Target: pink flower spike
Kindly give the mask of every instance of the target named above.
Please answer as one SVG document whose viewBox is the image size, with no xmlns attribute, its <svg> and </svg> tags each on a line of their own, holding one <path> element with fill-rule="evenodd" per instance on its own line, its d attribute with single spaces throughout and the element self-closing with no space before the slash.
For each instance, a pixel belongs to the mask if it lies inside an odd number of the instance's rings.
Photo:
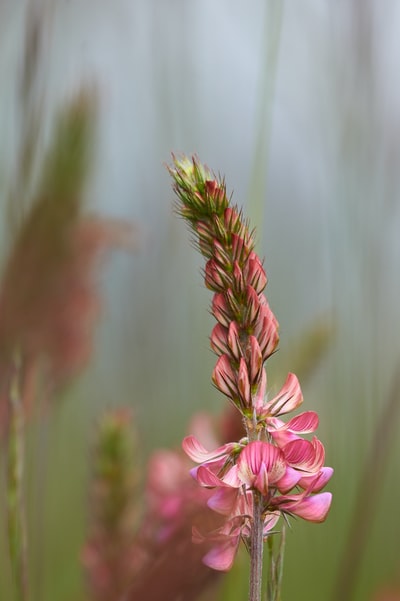
<svg viewBox="0 0 400 601">
<path fill-rule="evenodd" d="M 265 417 L 282 415 L 290 412 L 294 410 L 303 402 L 303 398 L 299 382 L 295 374 L 289 373 L 285 382 L 280 392 L 270 401 L 264 406 L 264 415 Z"/>
<path fill-rule="evenodd" d="M 234 442 L 223 445 L 213 451 L 209 451 L 193 436 L 188 436 L 183 439 L 182 446 L 185 453 L 194 461 L 198 463 L 202 463 L 220 458 L 227 458 L 234 450 L 238 451 L 241 447 L 238 443 Z"/>
<path fill-rule="evenodd" d="M 292 501 L 284 502 L 279 504 L 279 509 L 283 510 L 309 521 L 319 523 L 324 521 L 329 511 L 332 499 L 332 494 L 328 492 L 325 492 L 314 495 L 308 496 L 299 501 Z"/>
</svg>

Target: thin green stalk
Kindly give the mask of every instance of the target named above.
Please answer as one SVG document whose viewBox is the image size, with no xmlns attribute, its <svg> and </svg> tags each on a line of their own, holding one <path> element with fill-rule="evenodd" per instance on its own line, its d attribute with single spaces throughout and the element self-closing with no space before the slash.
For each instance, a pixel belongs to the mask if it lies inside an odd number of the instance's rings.
<svg viewBox="0 0 400 601">
<path fill-rule="evenodd" d="M 251 540 L 250 559 L 250 576 L 249 601 L 261 601 L 262 583 L 263 551 L 263 527 L 262 504 L 262 496 L 260 492 L 255 490 L 253 493 L 253 516 Z"/>
<path fill-rule="evenodd" d="M 19 378 L 20 374 L 20 358 L 16 357 L 14 361 L 13 372 L 9 395 L 10 409 L 10 427 L 8 457 L 8 481 L 7 498 L 8 512 L 7 519 L 10 557 L 16 593 L 18 601 L 27 601 L 28 597 L 27 566 L 27 545 L 26 522 L 23 485 L 25 439 L 23 406 L 20 394 Z"/>
<path fill-rule="evenodd" d="M 268 592 L 267 597 L 268 601 L 281 601 L 281 592 L 283 572 L 284 556 L 286 533 L 286 527 L 283 523 L 280 539 L 279 547 L 276 553 L 274 553 L 274 543 L 276 540 L 275 536 L 269 536 L 268 539 L 269 561 L 269 567 Z"/>
</svg>

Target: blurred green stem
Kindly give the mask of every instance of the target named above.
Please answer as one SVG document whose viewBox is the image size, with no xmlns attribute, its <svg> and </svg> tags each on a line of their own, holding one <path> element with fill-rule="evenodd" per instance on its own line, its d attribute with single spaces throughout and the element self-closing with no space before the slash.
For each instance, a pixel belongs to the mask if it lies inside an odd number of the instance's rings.
<svg viewBox="0 0 400 601">
<path fill-rule="evenodd" d="M 274 554 L 274 548 L 275 536 L 268 536 L 269 564 L 268 592 L 267 597 L 268 601 L 281 601 L 281 591 L 283 571 L 283 563 L 285 546 L 286 532 L 285 524 L 283 524 L 282 530 L 280 536 L 280 540 L 279 547 L 276 554 Z"/>
<path fill-rule="evenodd" d="M 25 436 L 24 419 L 24 410 L 20 392 L 21 357 L 17 353 L 14 358 L 9 397 L 10 407 L 10 425 L 8 459 L 8 485 L 7 490 L 9 551 L 15 586 L 18 601 L 27 601 L 28 597 L 27 570 L 27 542 L 23 486 Z"/>
</svg>

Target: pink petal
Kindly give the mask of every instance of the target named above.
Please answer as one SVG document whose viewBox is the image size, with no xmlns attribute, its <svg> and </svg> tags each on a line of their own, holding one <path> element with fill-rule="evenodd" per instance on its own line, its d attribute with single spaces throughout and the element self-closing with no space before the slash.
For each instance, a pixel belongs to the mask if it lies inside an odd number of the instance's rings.
<svg viewBox="0 0 400 601">
<path fill-rule="evenodd" d="M 232 274 L 233 276 L 233 288 L 237 294 L 243 294 L 245 287 L 244 279 L 242 271 L 237 261 L 235 259 L 233 266 L 233 270 Z"/>
<path fill-rule="evenodd" d="M 332 476 L 334 470 L 330 467 L 323 467 L 317 477 L 314 475 L 308 475 L 304 476 L 299 480 L 298 485 L 309 492 L 318 492 L 323 489 Z"/>
<path fill-rule="evenodd" d="M 290 431 L 303 434 L 313 432 L 318 428 L 319 420 L 317 413 L 312 411 L 308 411 L 300 414 L 294 417 L 286 423 L 284 428 Z"/>
<path fill-rule="evenodd" d="M 227 355 L 221 355 L 217 361 L 212 376 L 213 383 L 221 392 L 230 398 L 233 399 L 237 398 L 238 394 L 237 382 L 236 381 L 236 376 L 231 366 L 229 358 Z"/>
<path fill-rule="evenodd" d="M 287 467 L 285 474 L 276 482 L 276 486 L 281 493 L 285 494 L 290 491 L 293 487 L 297 485 L 301 479 L 302 474 L 298 471 L 291 467 Z"/>
<path fill-rule="evenodd" d="M 230 515 L 237 500 L 238 493 L 238 489 L 223 487 L 225 488 L 218 488 L 215 494 L 214 494 L 208 499 L 207 504 L 212 510 L 218 513 L 225 515 Z"/>
<path fill-rule="evenodd" d="M 234 537 L 226 536 L 226 539 L 208 552 L 203 558 L 203 563 L 213 569 L 220 571 L 229 571 L 233 564 L 238 548 L 240 540 L 239 536 Z"/>
<path fill-rule="evenodd" d="M 243 320 L 245 327 L 254 327 L 259 319 L 260 315 L 261 305 L 259 297 L 253 287 L 246 285 L 246 309 L 244 313 Z"/>
<path fill-rule="evenodd" d="M 242 355 L 242 351 L 240 343 L 239 327 L 236 321 L 232 321 L 229 326 L 228 337 L 228 342 L 229 348 L 234 358 L 235 358 L 238 362 Z"/>
<path fill-rule="evenodd" d="M 251 394 L 249 376 L 247 368 L 246 362 L 242 356 L 239 365 L 238 380 L 237 387 L 242 401 L 244 406 L 248 408 L 251 404 Z"/>
<path fill-rule="evenodd" d="M 208 288 L 216 292 L 222 292 L 226 287 L 226 274 L 219 266 L 213 258 L 207 261 L 205 268 L 205 283 Z"/>
<path fill-rule="evenodd" d="M 284 455 L 286 460 L 291 466 L 304 471 L 313 472 L 320 471 L 323 465 L 325 456 L 324 448 L 321 442 L 315 437 L 312 442 L 299 438 L 286 444 L 283 448 Z"/>
<path fill-rule="evenodd" d="M 241 448 L 239 444 L 234 442 L 223 445 L 212 451 L 208 451 L 193 435 L 183 438 L 182 447 L 186 454 L 194 461 L 198 463 L 202 463 L 208 461 L 222 457 L 228 457 L 234 450 L 238 450 Z"/>
<path fill-rule="evenodd" d="M 210 341 L 211 347 L 216 354 L 219 355 L 226 354 L 230 352 L 228 345 L 228 331 L 226 327 L 218 323 L 213 329 L 211 334 Z"/>
<path fill-rule="evenodd" d="M 267 536 L 269 532 L 276 524 L 279 520 L 280 516 L 280 512 L 274 512 L 272 513 L 267 513 L 264 520 L 263 532 L 264 536 Z"/>
<path fill-rule="evenodd" d="M 248 283 L 253 287 L 259 295 L 264 289 L 267 283 L 267 277 L 265 271 L 261 262 L 257 254 L 252 251 L 246 264 L 247 270 L 246 268 L 247 273 L 246 274 Z"/>
<path fill-rule="evenodd" d="M 264 495 L 268 495 L 268 475 L 267 470 L 265 464 L 262 464 L 258 473 L 255 478 L 253 486 L 258 490 Z"/>
<path fill-rule="evenodd" d="M 214 295 L 212 302 L 212 312 L 217 321 L 226 327 L 229 327 L 230 322 L 232 321 L 230 311 L 226 301 L 224 293 L 219 293 Z"/>
<path fill-rule="evenodd" d="M 232 234 L 232 256 L 237 260 L 243 264 L 247 259 L 251 251 L 251 249 L 248 244 L 249 241 L 244 234 L 244 232 L 240 232 L 240 235 L 236 234 Z M 240 215 L 236 224 L 236 225 L 240 225 Z M 232 215 L 233 218 L 233 212 Z"/>
<path fill-rule="evenodd" d="M 277 447 L 269 443 L 260 441 L 255 441 L 248 444 L 241 452 L 237 463 L 238 467 L 239 475 L 244 483 L 253 487 L 261 471 L 262 476 L 262 480 L 258 480 L 258 484 L 265 485 L 265 475 L 267 474 L 271 484 L 282 478 L 286 468 L 282 453 Z"/>
<path fill-rule="evenodd" d="M 253 397 L 253 406 L 258 414 L 262 412 L 262 408 L 264 403 L 265 393 L 266 395 L 267 379 L 266 370 L 263 368 L 261 372 L 260 382 L 259 380 L 258 388 Z"/>
<path fill-rule="evenodd" d="M 308 496 L 299 502 L 289 503 L 284 503 L 280 505 L 280 509 L 284 509 L 289 512 L 308 521 L 318 523 L 324 521 L 329 511 L 332 499 L 332 493 L 326 492 L 310 496 Z"/>
<path fill-rule="evenodd" d="M 268 358 L 274 351 L 279 341 L 278 327 L 278 323 L 263 295 L 262 297 L 265 301 L 260 308 L 260 313 L 258 322 L 255 324 L 254 333 L 259 343 L 264 360 Z"/>
<path fill-rule="evenodd" d="M 196 479 L 198 483 L 202 486 L 207 487 L 219 487 L 224 486 L 223 482 L 217 475 L 204 466 L 198 466 L 196 473 Z"/>
<path fill-rule="evenodd" d="M 289 373 L 284 385 L 278 395 L 266 404 L 265 409 L 265 416 L 276 416 L 288 413 L 294 410 L 302 403 L 303 399 L 299 382 L 295 374 Z"/>
<path fill-rule="evenodd" d="M 236 488 L 240 487 L 242 483 L 237 474 L 237 465 L 233 466 L 222 476 L 217 475 L 213 470 L 209 468 L 208 463 L 203 465 L 200 465 L 195 473 L 195 477 L 199 484 L 206 487 L 232 487 Z"/>
<path fill-rule="evenodd" d="M 258 382 L 263 364 L 263 359 L 262 355 L 261 350 L 256 337 L 251 335 L 248 339 L 248 343 L 249 363 L 249 373 L 250 381 L 252 386 Z"/>
</svg>

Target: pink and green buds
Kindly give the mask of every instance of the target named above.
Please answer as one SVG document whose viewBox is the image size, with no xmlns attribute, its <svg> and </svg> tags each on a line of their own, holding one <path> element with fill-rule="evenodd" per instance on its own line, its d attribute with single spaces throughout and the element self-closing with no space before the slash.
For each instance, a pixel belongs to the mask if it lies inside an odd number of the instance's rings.
<svg viewBox="0 0 400 601">
<path fill-rule="evenodd" d="M 195 157 L 191 159 L 173 157 L 173 164 L 169 169 L 178 200 L 177 211 L 191 226 L 199 249 L 206 260 L 204 274 L 205 284 L 214 294 L 211 311 L 217 322 L 211 333 L 211 347 L 218 357 L 212 376 L 213 384 L 240 410 L 247 436 L 236 443 L 229 443 L 209 452 L 192 436 L 184 439 L 183 448 L 190 458 L 200 465 L 190 472 L 202 487 L 215 491 L 207 502 L 210 508 L 227 517 L 223 525 L 206 536 L 194 529 L 193 540 L 198 543 L 206 539 L 212 542 L 212 548 L 204 559 L 206 564 L 218 570 L 228 570 L 232 565 L 240 539 L 246 540 L 252 550 L 256 529 L 262 530 L 261 539 L 269 535 L 281 516 L 295 515 L 312 522 L 322 522 L 325 518 L 331 505 L 331 493 L 320 493 L 334 471 L 324 466 L 325 452 L 322 443 L 315 437 L 310 441 L 301 436 L 314 432 L 318 426 L 318 415 L 311 411 L 302 413 L 285 422 L 279 417 L 297 409 L 304 402 L 297 376 L 289 374 L 279 394 L 268 401 L 265 362 L 275 351 L 279 342 L 278 323 L 268 304 L 264 291 L 267 284 L 267 278 L 262 262 L 254 250 L 254 237 L 238 208 L 230 203 L 224 181 L 219 179 Z"/>
</svg>

